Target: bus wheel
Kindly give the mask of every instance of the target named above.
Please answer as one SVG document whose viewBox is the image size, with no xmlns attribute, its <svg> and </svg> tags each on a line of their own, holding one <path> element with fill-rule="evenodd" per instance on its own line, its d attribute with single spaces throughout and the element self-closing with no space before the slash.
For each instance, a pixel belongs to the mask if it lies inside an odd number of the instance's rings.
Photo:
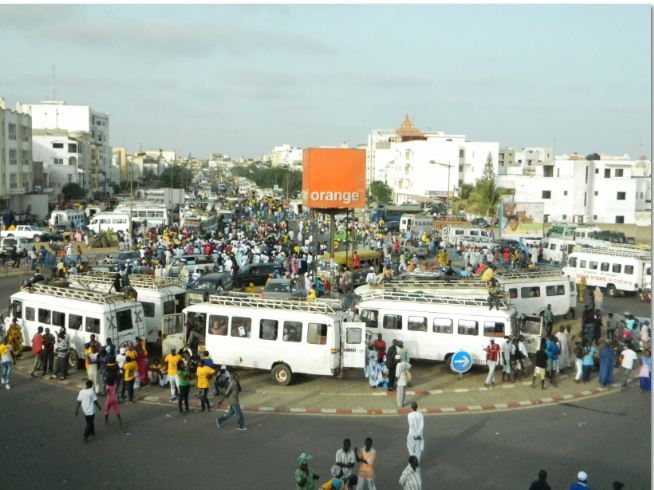
<svg viewBox="0 0 654 490">
<path fill-rule="evenodd" d="M 619 295 L 618 291 L 615 286 L 616 285 L 610 284 L 608 284 L 606 290 L 607 288 L 607 294 L 612 297 L 615 297 Z"/>
<path fill-rule="evenodd" d="M 288 386 L 292 379 L 292 373 L 289 367 L 285 364 L 279 364 L 274 366 L 271 372 L 273 382 L 278 385 Z"/>
<path fill-rule="evenodd" d="M 68 359 L 69 367 L 74 369 L 78 369 L 79 365 L 79 356 L 75 349 L 70 349 Z"/>
</svg>

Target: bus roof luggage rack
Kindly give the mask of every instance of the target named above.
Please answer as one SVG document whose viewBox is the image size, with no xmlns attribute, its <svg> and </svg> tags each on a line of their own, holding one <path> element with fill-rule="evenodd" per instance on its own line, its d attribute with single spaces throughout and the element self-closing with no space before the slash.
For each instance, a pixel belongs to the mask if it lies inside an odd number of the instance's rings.
<svg viewBox="0 0 654 490">
<path fill-rule="evenodd" d="M 378 284 L 370 284 L 369 286 L 373 289 L 383 289 L 409 287 L 423 287 L 431 289 L 457 289 L 480 288 L 485 288 L 487 287 L 486 283 L 476 280 L 460 280 L 448 281 L 440 279 L 427 279 L 417 280 L 418 278 L 407 280 L 392 280 L 388 282 L 382 282 Z"/>
<path fill-rule="evenodd" d="M 116 301 L 121 301 L 125 299 L 121 294 L 109 294 L 86 290 L 80 289 L 62 287 L 39 283 L 35 283 L 25 289 L 31 292 L 40 293 L 63 298 L 81 300 L 96 303 L 112 303 Z"/>
<path fill-rule="evenodd" d="M 549 271 L 532 271 L 510 272 L 496 272 L 494 277 L 500 281 L 505 280 L 507 281 L 512 280 L 524 280 L 544 278 L 560 277 L 563 275 L 562 271 L 551 270 Z"/>
<path fill-rule="evenodd" d="M 408 301 L 420 303 L 446 304 L 468 306 L 488 306 L 487 298 L 478 297 L 474 298 L 453 297 L 442 295 L 437 296 L 419 292 L 397 291 L 373 291 L 375 292 L 365 293 L 361 296 L 363 300 L 379 300 Z M 498 301 L 501 307 L 510 307 L 501 297 Z"/>
<path fill-rule="evenodd" d="M 165 278 L 157 278 L 153 276 L 144 274 L 130 274 L 129 277 L 130 286 L 146 289 L 159 289 L 171 286 L 179 286 L 179 279 L 167 277 Z M 115 272 L 97 271 L 92 271 L 87 273 L 78 274 L 77 278 L 81 284 L 87 282 L 91 282 L 108 284 L 112 284 L 116 273 Z"/>
<path fill-rule="evenodd" d="M 285 299 L 274 299 L 264 298 L 258 295 L 246 293 L 233 292 L 219 295 L 210 295 L 208 303 L 227 306 L 238 306 L 245 307 L 266 308 L 323 313 L 337 313 L 341 312 L 341 304 L 339 300 L 319 300 L 308 302 L 302 299 L 295 300 Z"/>
<path fill-rule="evenodd" d="M 599 248 L 579 246 L 575 246 L 572 252 L 578 252 L 607 255 L 627 257 L 632 257 L 644 259 L 648 259 L 652 256 L 648 251 L 639 249 L 634 249 L 621 247 Z"/>
</svg>

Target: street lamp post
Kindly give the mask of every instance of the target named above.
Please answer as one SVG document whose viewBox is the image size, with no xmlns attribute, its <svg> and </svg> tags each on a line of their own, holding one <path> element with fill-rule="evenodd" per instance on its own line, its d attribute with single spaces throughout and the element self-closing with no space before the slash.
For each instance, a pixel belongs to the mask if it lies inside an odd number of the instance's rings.
<svg viewBox="0 0 654 490">
<path fill-rule="evenodd" d="M 447 164 L 446 164 L 442 162 L 437 162 L 434 160 L 430 160 L 430 163 L 436 164 L 445 167 L 447 167 L 448 170 L 447 175 L 447 181 L 446 202 L 450 203 L 449 202 L 450 194 L 450 171 L 453 166 L 449 160 Z"/>
</svg>

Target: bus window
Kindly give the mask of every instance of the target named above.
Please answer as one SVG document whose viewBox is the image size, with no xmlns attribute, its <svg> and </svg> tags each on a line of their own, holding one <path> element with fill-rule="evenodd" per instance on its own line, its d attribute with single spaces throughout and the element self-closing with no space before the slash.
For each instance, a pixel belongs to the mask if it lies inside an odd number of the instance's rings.
<svg viewBox="0 0 654 490">
<path fill-rule="evenodd" d="M 577 258 L 575 257 L 571 257 L 570 259 L 569 257 L 568 264 L 569 266 L 574 268 L 577 267 Z"/>
<path fill-rule="evenodd" d="M 65 327 L 65 313 L 58 312 L 53 310 L 52 315 L 52 325 L 54 326 Z"/>
<path fill-rule="evenodd" d="M 589 261 L 589 265 L 588 268 L 591 269 L 596 270 L 598 266 L 598 263 L 595 261 Z"/>
<path fill-rule="evenodd" d="M 39 323 L 43 323 L 50 324 L 51 320 L 51 311 L 49 310 L 39 308 L 38 311 L 38 321 Z"/>
<path fill-rule="evenodd" d="M 628 274 L 630 275 L 634 273 L 634 267 L 631 265 L 625 265 L 624 270 L 624 274 Z"/>
<path fill-rule="evenodd" d="M 175 301 L 173 300 L 169 300 L 164 302 L 163 307 L 163 314 L 166 315 L 175 313 Z"/>
<path fill-rule="evenodd" d="M 402 319 L 401 315 L 388 314 L 383 316 L 383 328 L 385 329 L 402 330 Z"/>
<path fill-rule="evenodd" d="M 564 295 L 565 291 L 564 292 L 565 288 L 564 285 L 557 285 L 555 286 L 546 286 L 546 296 L 551 296 Z"/>
<path fill-rule="evenodd" d="M 582 268 L 586 268 L 586 260 L 580 260 L 579 263 L 579 267 Z"/>
<path fill-rule="evenodd" d="M 445 318 L 434 318 L 433 323 L 433 333 L 451 334 L 453 331 L 453 323 L 451 319 Z"/>
<path fill-rule="evenodd" d="M 96 318 L 86 317 L 86 322 L 85 331 L 89 333 L 99 334 L 100 332 L 100 320 Z M 125 310 L 128 311 L 129 313 L 129 310 Z"/>
<path fill-rule="evenodd" d="M 308 326 L 307 343 L 312 344 L 325 345 L 327 340 L 327 324 L 309 323 Z"/>
<path fill-rule="evenodd" d="M 540 297 L 540 286 L 535 286 L 531 287 L 522 287 L 521 290 L 521 297 L 524 298 L 529 298 Z"/>
<path fill-rule="evenodd" d="M 615 273 L 621 273 L 622 268 L 621 264 L 612 264 L 612 272 Z"/>
<path fill-rule="evenodd" d="M 246 317 L 233 317 L 232 319 L 231 336 L 234 337 L 249 338 L 251 335 L 251 319 Z"/>
<path fill-rule="evenodd" d="M 610 264 L 606 262 L 602 262 L 600 265 L 600 270 L 605 272 L 609 271 L 610 267 Z"/>
<path fill-rule="evenodd" d="M 145 317 L 151 318 L 155 316 L 155 304 L 150 302 L 141 302 L 141 303 L 143 307 Z"/>
<path fill-rule="evenodd" d="M 478 335 L 478 325 L 477 321 L 471 320 L 459 320 L 458 325 L 458 335 L 471 335 L 475 336 Z"/>
<path fill-rule="evenodd" d="M 35 311 L 33 307 L 26 307 L 25 312 L 25 320 L 30 321 L 34 321 L 35 317 Z"/>
<path fill-rule="evenodd" d="M 557 244 L 553 243 L 549 245 L 549 249 L 552 250 L 556 250 L 556 245 Z"/>
<path fill-rule="evenodd" d="M 82 324 L 82 316 L 74 314 L 69 314 L 69 317 L 68 328 L 75 330 L 79 330 L 81 328 Z"/>
<path fill-rule="evenodd" d="M 116 312 L 118 331 L 119 332 L 133 329 L 132 316 L 132 312 L 128 308 L 124 310 L 120 310 Z M 98 321 L 98 330 L 99 328 L 99 319 Z M 87 327 L 88 325 L 88 317 L 87 319 Z"/>
<path fill-rule="evenodd" d="M 186 306 L 185 301 L 185 294 L 178 294 L 176 295 L 175 296 L 175 313 L 182 313 L 182 311 L 185 307 Z"/>
<path fill-rule="evenodd" d="M 361 328 L 347 328 L 346 331 L 346 344 L 360 344 L 362 339 L 363 333 Z"/>
<path fill-rule="evenodd" d="M 427 318 L 423 317 L 408 316 L 408 331 L 418 331 L 427 332 Z"/>
<path fill-rule="evenodd" d="M 285 321 L 283 328 L 283 340 L 290 342 L 300 342 L 302 337 L 302 323 L 294 321 Z"/>
<path fill-rule="evenodd" d="M 214 335 L 220 335 L 224 336 L 227 335 L 228 318 L 227 316 L 211 315 L 209 318 L 209 334 Z"/>
<path fill-rule="evenodd" d="M 13 301 L 12 306 L 12 316 L 18 319 L 22 319 L 22 302 L 20 301 Z"/>
<path fill-rule="evenodd" d="M 509 297 L 512 299 L 514 299 L 518 297 L 517 288 L 510 288 L 509 291 Z"/>
<path fill-rule="evenodd" d="M 186 315 L 187 339 L 188 345 L 197 347 L 198 343 L 204 343 L 205 341 L 206 315 L 203 313 L 190 312 Z"/>
<path fill-rule="evenodd" d="M 504 337 L 504 323 L 500 322 L 486 321 L 484 324 L 484 337 Z"/>
<path fill-rule="evenodd" d="M 377 328 L 377 323 L 379 316 L 379 311 L 375 310 L 361 310 L 361 320 L 366 323 L 366 328 Z"/>
<path fill-rule="evenodd" d="M 274 341 L 277 340 L 278 323 L 276 320 L 262 319 L 260 322 L 260 332 L 259 337 L 263 340 L 270 340 Z"/>
</svg>

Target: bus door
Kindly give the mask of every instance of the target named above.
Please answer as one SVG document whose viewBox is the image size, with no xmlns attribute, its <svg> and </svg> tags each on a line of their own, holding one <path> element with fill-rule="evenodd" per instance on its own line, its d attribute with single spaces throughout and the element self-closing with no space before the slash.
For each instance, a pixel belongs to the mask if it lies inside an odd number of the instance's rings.
<svg viewBox="0 0 654 490">
<path fill-rule="evenodd" d="M 342 368 L 364 368 L 366 361 L 366 324 L 363 322 L 342 322 L 342 337 L 341 341 L 342 363 Z"/>
<path fill-rule="evenodd" d="M 183 348 L 184 344 L 183 332 L 184 328 L 184 316 L 181 312 L 175 314 L 163 315 L 161 325 L 161 334 L 162 356 L 167 355 L 174 348 L 178 353 Z"/>
</svg>

